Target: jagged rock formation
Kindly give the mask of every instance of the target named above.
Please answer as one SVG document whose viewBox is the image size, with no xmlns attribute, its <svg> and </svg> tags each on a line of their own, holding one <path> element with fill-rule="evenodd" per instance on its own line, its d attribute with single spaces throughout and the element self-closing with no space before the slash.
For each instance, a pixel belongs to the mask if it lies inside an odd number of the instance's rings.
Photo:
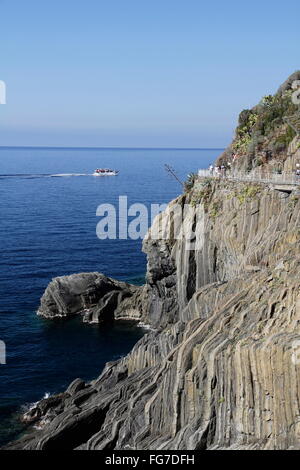
<svg viewBox="0 0 300 470">
<path fill-rule="evenodd" d="M 237 186 L 229 182 L 219 182 L 209 189 L 209 196 L 197 187 L 177 201 L 182 204 L 199 196 L 199 203 L 205 196 L 204 220 L 197 226 L 204 241 L 202 248 L 196 252 L 186 251 L 185 240 L 170 239 L 168 242 L 148 239 L 143 246 L 148 255 L 147 289 L 151 307 L 145 320 L 159 328 L 143 337 L 129 355 L 118 362 L 108 364 L 100 377 L 88 384 L 80 384 L 79 388 L 72 386 L 53 403 L 41 402 L 31 414 L 42 421 L 43 429 L 14 444 L 12 448 L 43 449 L 71 448 L 92 449 L 124 448 L 139 449 L 168 449 L 233 448 L 276 449 L 299 448 L 300 416 L 300 366 L 294 359 L 300 337 L 300 252 L 300 203 L 298 194 L 287 195 L 262 186 L 251 189 L 241 184 Z M 160 217 L 171 223 L 171 210 Z M 143 303 L 143 310 L 147 310 L 147 303 Z"/>
<path fill-rule="evenodd" d="M 38 403 L 23 419 L 35 423 L 41 428 L 6 447 L 13 449 L 300 449 L 300 194 L 296 189 L 290 193 L 277 191 L 267 185 L 258 185 L 206 180 L 195 184 L 191 190 L 171 203 L 163 214 L 157 217 L 142 246 L 148 257 L 146 285 L 136 290 L 118 304 L 115 314 L 116 318 L 139 318 L 154 328 L 141 339 L 127 356 L 118 361 L 107 364 L 100 377 L 86 384 L 76 379 L 63 394 Z M 176 225 L 175 206 L 184 209 L 186 203 L 196 211 L 183 212 L 183 224 Z M 52 309 L 55 289 L 51 288 L 42 303 L 45 312 Z M 190 249 L 191 236 L 198 242 L 195 249 Z M 76 305 L 85 306 L 76 299 Z"/>
<path fill-rule="evenodd" d="M 139 287 L 111 279 L 99 273 L 82 273 L 54 278 L 47 288 L 41 299 L 41 303 L 37 314 L 49 318 L 66 317 L 82 312 L 84 321 L 96 323 L 109 322 L 113 320 L 118 310 L 126 310 L 126 307 L 123 308 L 123 301 L 134 296 L 139 291 Z M 127 314 L 124 312 L 124 318 Z"/>
</svg>

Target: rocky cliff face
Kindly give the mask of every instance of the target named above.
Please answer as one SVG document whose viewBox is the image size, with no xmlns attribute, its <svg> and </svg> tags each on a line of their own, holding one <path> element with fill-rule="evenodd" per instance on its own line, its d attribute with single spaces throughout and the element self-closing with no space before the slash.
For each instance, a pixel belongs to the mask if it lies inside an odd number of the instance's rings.
<svg viewBox="0 0 300 470">
<path fill-rule="evenodd" d="M 84 321 L 91 323 L 108 323 L 121 316 L 125 318 L 134 316 L 134 300 L 139 292 L 139 287 L 111 279 L 99 273 L 81 273 L 54 278 L 48 286 L 44 294 L 41 299 L 41 303 L 38 312 L 39 315 L 51 319 L 61 317 L 67 317 L 77 314 L 82 314 Z M 127 299 L 130 299 L 130 312 L 127 313 Z"/>
<path fill-rule="evenodd" d="M 248 171 L 256 169 L 270 171 L 295 171 L 295 163 L 300 161 L 299 149 L 300 143 L 300 110 L 299 103 L 300 89 L 300 70 L 289 77 L 274 95 L 265 95 L 258 104 L 251 109 L 244 109 L 240 114 L 235 136 L 232 143 L 218 159 L 218 164 L 231 165 L 235 170 Z"/>
<path fill-rule="evenodd" d="M 85 308 L 92 309 L 88 321 L 101 321 L 103 309 L 118 318 L 138 319 L 151 325 L 153 329 L 141 339 L 127 356 L 116 362 L 108 363 L 100 377 L 88 383 L 76 379 L 64 393 L 42 401 L 22 418 L 28 422 L 35 422 L 40 428 L 7 447 L 15 449 L 294 449 L 300 449 L 300 195 L 297 189 L 290 192 L 277 191 L 267 185 L 242 184 L 225 180 L 213 181 L 208 179 L 196 182 L 191 190 L 171 203 L 163 214 L 157 217 L 142 246 L 148 257 L 146 284 L 139 288 L 116 282 L 96 273 L 77 278 L 77 284 L 70 278 L 59 278 L 50 284 L 41 303 L 41 312 L 48 315 L 76 313 Z M 198 210 L 184 213 L 183 222 L 178 228 L 173 208 L 187 205 Z M 199 243 L 190 250 L 191 235 Z"/>
<path fill-rule="evenodd" d="M 156 328 L 141 339 L 129 355 L 115 363 L 109 363 L 99 378 L 87 384 L 76 380 L 64 394 L 39 403 L 27 420 L 39 420 L 42 429 L 13 444 L 11 448 L 40 449 L 198 449 L 231 448 L 277 449 L 300 448 L 300 361 L 298 356 L 300 348 L 300 252 L 300 197 L 298 193 L 282 193 L 263 186 L 238 185 L 228 182 L 219 182 L 206 186 L 197 184 L 190 193 L 178 199 L 179 204 L 197 201 L 203 209 L 203 216 L 194 230 L 204 243 L 199 251 L 186 250 L 186 240 L 172 238 L 166 241 L 148 239 L 143 244 L 148 256 L 147 284 L 135 294 L 140 298 L 140 317 Z M 171 204 L 168 211 L 154 222 L 172 223 Z M 137 309 L 137 297 L 134 302 Z"/>
</svg>

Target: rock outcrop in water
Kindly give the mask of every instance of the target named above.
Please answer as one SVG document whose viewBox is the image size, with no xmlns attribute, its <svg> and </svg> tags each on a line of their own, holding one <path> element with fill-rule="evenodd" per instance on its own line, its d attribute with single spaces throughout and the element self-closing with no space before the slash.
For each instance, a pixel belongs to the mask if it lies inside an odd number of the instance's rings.
<svg viewBox="0 0 300 470">
<path fill-rule="evenodd" d="M 125 299 L 131 298 L 139 291 L 139 287 L 111 279 L 99 273 L 81 273 L 68 276 L 57 277 L 51 281 L 42 297 L 39 309 L 38 314 L 47 318 L 52 318 L 67 317 L 75 314 L 82 313 L 84 321 L 98 323 L 111 322 L 117 314 L 118 309 L 126 314 Z"/>
<path fill-rule="evenodd" d="M 6 447 L 17 449 L 300 449 L 300 193 L 296 188 L 291 192 L 277 191 L 267 185 L 205 180 L 196 183 L 190 191 L 171 203 L 165 213 L 157 217 L 143 248 L 148 257 L 146 284 L 140 288 L 127 287 L 132 294 L 119 303 L 115 313 L 116 318 L 139 318 L 154 328 L 141 339 L 127 356 L 118 361 L 107 364 L 100 377 L 86 384 L 78 380 L 72 383 L 65 393 L 38 403 L 27 419 L 41 423 L 41 429 Z M 175 236 L 172 212 L 175 202 L 180 205 L 189 204 L 200 207 L 200 219 L 188 214 L 183 221 L 184 234 L 192 229 L 201 243 L 197 250 L 188 249 L 188 238 Z M 152 232 L 160 233 L 162 226 L 170 228 L 170 236 L 167 240 L 150 238 Z M 51 288 L 41 305 L 49 309 L 56 290 Z M 77 299 L 75 304 L 84 307 Z"/>
</svg>

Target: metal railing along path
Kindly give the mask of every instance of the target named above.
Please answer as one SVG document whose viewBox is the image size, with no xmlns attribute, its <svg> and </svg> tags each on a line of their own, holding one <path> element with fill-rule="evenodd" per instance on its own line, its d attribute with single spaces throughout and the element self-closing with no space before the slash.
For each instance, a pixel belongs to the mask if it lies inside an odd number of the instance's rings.
<svg viewBox="0 0 300 470">
<path fill-rule="evenodd" d="M 249 173 L 245 172 L 229 171 L 231 170 L 217 172 L 214 170 L 201 169 L 197 172 L 199 177 L 206 177 L 220 179 L 225 178 L 231 180 L 241 181 L 246 182 L 253 182 L 269 184 L 288 185 L 300 185 L 300 174 L 299 176 L 294 173 L 290 172 L 275 173 L 271 172 L 259 171 L 253 171 Z"/>
</svg>

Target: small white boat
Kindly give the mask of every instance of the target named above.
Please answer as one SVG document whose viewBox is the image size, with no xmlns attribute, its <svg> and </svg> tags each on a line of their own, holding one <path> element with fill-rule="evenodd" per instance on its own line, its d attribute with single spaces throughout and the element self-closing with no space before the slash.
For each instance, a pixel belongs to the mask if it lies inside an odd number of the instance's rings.
<svg viewBox="0 0 300 470">
<path fill-rule="evenodd" d="M 94 176 L 114 176 L 118 175 L 119 171 L 114 170 L 105 168 L 107 169 L 95 169 L 93 175 Z"/>
</svg>

